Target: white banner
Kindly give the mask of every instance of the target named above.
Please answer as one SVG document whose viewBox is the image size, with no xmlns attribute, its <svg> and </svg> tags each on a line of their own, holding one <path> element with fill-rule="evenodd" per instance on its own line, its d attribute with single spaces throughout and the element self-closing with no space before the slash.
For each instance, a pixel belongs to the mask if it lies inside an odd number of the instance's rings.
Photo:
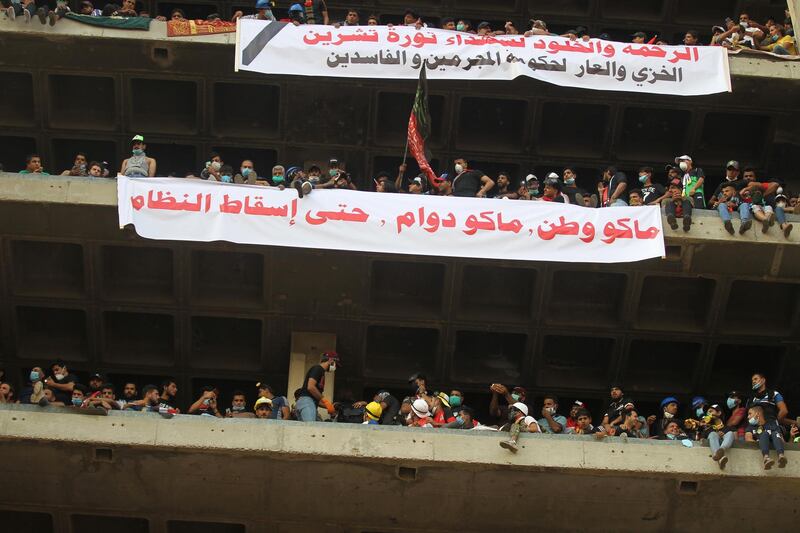
<svg viewBox="0 0 800 533">
<path fill-rule="evenodd" d="M 590 89 L 690 96 L 732 91 L 727 52 L 723 47 L 660 46 L 603 41 L 598 39 L 572 41 L 568 38 L 539 36 L 481 36 L 448 30 L 394 26 L 335 27 L 315 25 L 299 25 L 239 18 L 237 28 L 236 51 L 236 69 L 272 74 L 361 78 L 417 79 L 424 64 L 430 79 L 475 80 L 510 80 L 523 75 L 557 85 Z"/>
<path fill-rule="evenodd" d="M 138 234 L 149 239 L 196 241 L 225 241 L 246 244 L 488 259 L 607 263 L 627 262 L 665 256 L 661 214 L 658 207 L 623 207 L 596 209 L 546 202 L 427 196 L 422 195 L 361 192 L 346 190 L 317 190 L 300 200 L 295 190 L 174 178 L 118 178 L 118 202 L 120 227 L 133 223 Z"/>
</svg>

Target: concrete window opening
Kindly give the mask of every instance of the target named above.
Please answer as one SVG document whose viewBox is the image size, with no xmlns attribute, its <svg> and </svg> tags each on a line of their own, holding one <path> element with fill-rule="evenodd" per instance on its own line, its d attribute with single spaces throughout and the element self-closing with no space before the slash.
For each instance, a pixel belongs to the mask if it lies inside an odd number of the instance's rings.
<svg viewBox="0 0 800 533">
<path fill-rule="evenodd" d="M 12 251 L 13 293 L 21 295 L 58 295 L 62 297 L 80 297 L 84 292 L 84 277 L 83 248 L 80 244 L 34 241 L 13 241 L 11 245 Z"/>
</svg>

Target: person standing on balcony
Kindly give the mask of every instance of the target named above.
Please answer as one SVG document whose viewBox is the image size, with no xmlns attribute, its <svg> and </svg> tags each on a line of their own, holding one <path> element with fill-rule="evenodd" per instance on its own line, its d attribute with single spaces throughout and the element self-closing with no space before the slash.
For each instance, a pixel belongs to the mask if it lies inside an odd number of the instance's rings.
<svg viewBox="0 0 800 533">
<path fill-rule="evenodd" d="M 335 372 L 340 359 L 336 352 L 326 352 L 322 354 L 320 363 L 310 368 L 305 377 L 302 388 L 300 389 L 296 404 L 296 412 L 298 420 L 305 422 L 312 422 L 317 420 L 317 410 L 320 403 L 323 402 L 323 397 L 325 382 L 325 374 L 328 372 Z"/>
<path fill-rule="evenodd" d="M 142 135 L 135 135 L 132 139 L 132 156 L 123 161 L 120 171 L 121 175 L 129 177 L 155 177 L 157 166 L 155 159 L 148 157 L 145 153 L 146 145 Z"/>
</svg>

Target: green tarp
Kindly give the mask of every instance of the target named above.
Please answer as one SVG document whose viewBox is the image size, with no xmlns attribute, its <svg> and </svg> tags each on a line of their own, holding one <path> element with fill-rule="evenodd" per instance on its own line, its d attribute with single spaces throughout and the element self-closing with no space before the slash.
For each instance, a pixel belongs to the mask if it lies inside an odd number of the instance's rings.
<svg viewBox="0 0 800 533">
<path fill-rule="evenodd" d="M 145 30 L 149 30 L 150 23 L 152 19 L 148 17 L 110 17 L 85 15 L 72 13 L 66 13 L 65 17 L 79 22 L 96 26 L 118 29 Z"/>
</svg>

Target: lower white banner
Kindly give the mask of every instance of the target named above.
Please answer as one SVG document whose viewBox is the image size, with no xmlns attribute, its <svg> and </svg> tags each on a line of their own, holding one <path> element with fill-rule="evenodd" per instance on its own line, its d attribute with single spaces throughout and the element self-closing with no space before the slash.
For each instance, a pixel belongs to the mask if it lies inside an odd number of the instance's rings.
<svg viewBox="0 0 800 533">
<path fill-rule="evenodd" d="M 664 256 L 665 248 L 659 207 L 621 207 L 597 209 L 546 202 L 462 198 L 333 190 L 317 190 L 300 200 L 295 190 L 174 178 L 134 178 L 118 177 L 118 203 L 120 228 L 132 223 L 140 236 L 151 239 L 210 242 L 223 241 L 244 244 L 421 255 L 514 260 L 606 263 L 629 262 Z"/>
</svg>

